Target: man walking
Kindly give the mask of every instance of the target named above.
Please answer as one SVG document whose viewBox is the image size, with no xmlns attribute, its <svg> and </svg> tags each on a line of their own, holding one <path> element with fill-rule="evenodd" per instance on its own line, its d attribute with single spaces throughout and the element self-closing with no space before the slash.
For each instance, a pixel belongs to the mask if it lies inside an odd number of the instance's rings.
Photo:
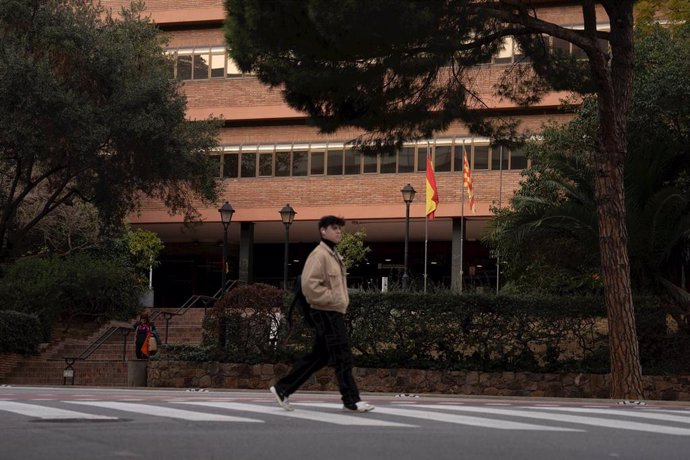
<svg viewBox="0 0 690 460">
<path fill-rule="evenodd" d="M 367 412 L 373 410 L 374 406 L 361 400 L 357 386 L 352 375 L 353 359 L 346 326 L 344 319 L 349 302 L 346 278 L 346 270 L 341 257 L 336 251 L 335 247 L 342 237 L 342 228 L 345 224 L 345 219 L 330 215 L 321 218 L 318 225 L 322 242 L 311 252 L 305 263 L 301 278 L 302 291 L 311 307 L 309 312 L 315 325 L 313 349 L 295 364 L 289 374 L 277 382 L 270 390 L 282 408 L 289 411 L 293 410 L 287 399 L 314 373 L 327 365 L 334 366 L 344 409 L 360 412 Z"/>
</svg>

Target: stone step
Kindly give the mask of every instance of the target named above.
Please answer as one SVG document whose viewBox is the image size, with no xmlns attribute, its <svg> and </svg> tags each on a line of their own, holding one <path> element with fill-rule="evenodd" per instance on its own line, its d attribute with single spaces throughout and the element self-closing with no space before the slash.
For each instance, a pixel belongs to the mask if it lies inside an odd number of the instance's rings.
<svg viewBox="0 0 690 460">
<path fill-rule="evenodd" d="M 136 318 L 125 322 L 110 322 L 82 339 L 69 338 L 43 345 L 41 355 L 25 357 L 11 370 L 4 372 L 5 378 L 0 378 L 0 382 L 10 384 L 53 385 L 63 385 L 63 372 L 66 367 L 64 357 L 78 357 L 114 326 L 127 326 L 136 324 Z M 129 334 L 123 335 L 120 331 L 116 331 L 84 360 L 76 361 L 73 365 L 75 372 L 74 385 L 127 386 L 127 361 L 123 361 L 123 350 L 126 360 L 136 360 L 133 329 Z M 167 344 L 178 344 L 196 345 L 201 342 L 203 333 L 202 325 L 205 315 L 204 309 L 189 309 L 184 315 L 171 317 L 167 324 Z M 166 322 L 161 314 L 155 321 L 161 341 L 166 342 Z M 160 309 L 146 309 L 150 315 Z M 166 311 L 177 311 L 177 309 L 170 309 Z"/>
</svg>

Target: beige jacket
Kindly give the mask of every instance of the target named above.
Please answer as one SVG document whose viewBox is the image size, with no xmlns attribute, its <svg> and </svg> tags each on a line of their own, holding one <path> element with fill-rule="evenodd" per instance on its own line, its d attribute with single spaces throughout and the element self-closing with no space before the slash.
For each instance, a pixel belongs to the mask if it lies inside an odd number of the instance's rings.
<svg viewBox="0 0 690 460">
<path fill-rule="evenodd" d="M 309 304 L 316 310 L 335 311 L 345 314 L 349 303 L 349 298 L 346 279 L 346 270 L 341 257 L 324 242 L 320 243 L 307 258 L 301 277 L 302 290 Z"/>
</svg>

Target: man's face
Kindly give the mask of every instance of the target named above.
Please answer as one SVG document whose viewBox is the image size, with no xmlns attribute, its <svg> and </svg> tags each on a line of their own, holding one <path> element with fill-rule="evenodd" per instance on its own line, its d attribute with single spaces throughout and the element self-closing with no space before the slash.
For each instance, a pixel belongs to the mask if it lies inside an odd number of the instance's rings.
<svg viewBox="0 0 690 460">
<path fill-rule="evenodd" d="M 326 239 L 336 244 L 339 243 L 342 238 L 342 230 L 340 226 L 336 224 L 333 224 L 321 229 L 321 236 Z"/>
</svg>

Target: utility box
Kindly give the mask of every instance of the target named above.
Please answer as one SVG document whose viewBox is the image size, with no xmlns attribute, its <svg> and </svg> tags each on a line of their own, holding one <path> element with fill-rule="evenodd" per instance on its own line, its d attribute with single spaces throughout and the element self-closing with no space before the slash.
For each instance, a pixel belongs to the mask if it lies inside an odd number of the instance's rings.
<svg viewBox="0 0 690 460">
<path fill-rule="evenodd" d="M 135 360 L 128 360 L 128 387 L 147 387 L 147 373 L 148 359 L 137 359 Z"/>
</svg>

